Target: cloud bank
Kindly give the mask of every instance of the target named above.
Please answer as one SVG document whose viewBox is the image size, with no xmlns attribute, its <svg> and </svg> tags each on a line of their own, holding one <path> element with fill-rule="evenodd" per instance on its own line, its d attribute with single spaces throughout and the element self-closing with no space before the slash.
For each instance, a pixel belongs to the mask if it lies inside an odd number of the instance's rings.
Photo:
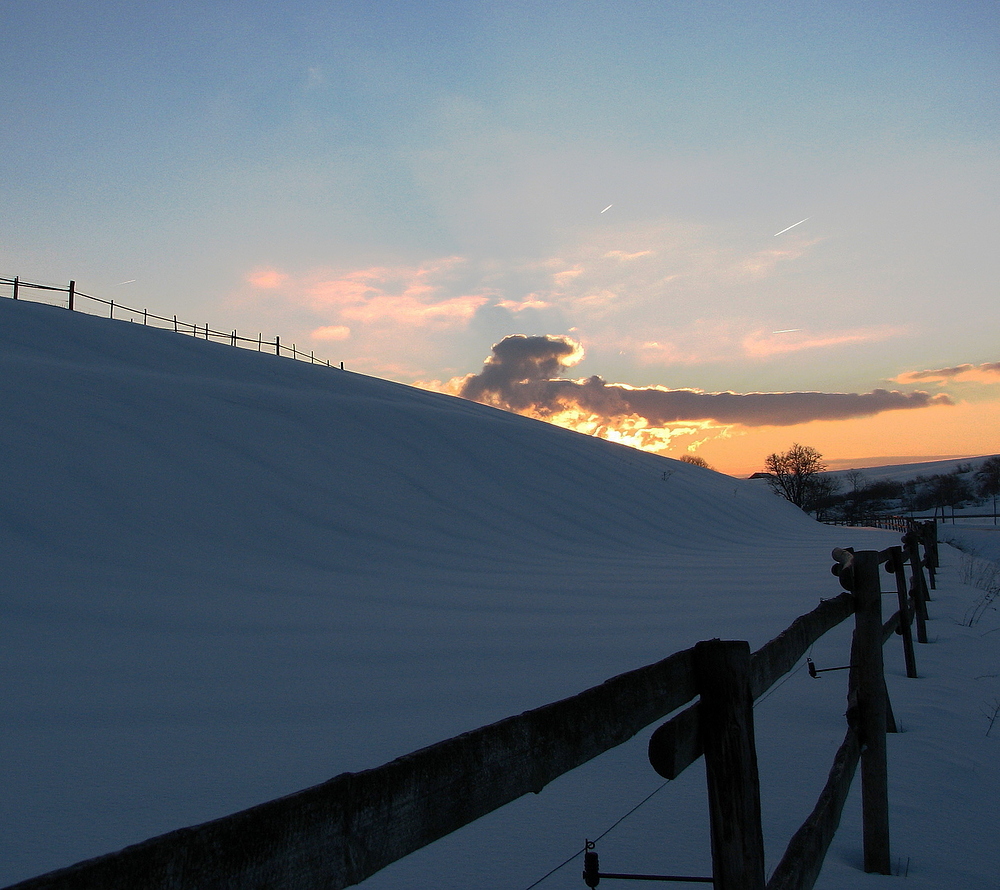
<svg viewBox="0 0 1000 890">
<path fill-rule="evenodd" d="M 650 428 L 665 428 L 673 424 L 765 426 L 787 426 L 819 420 L 843 420 L 875 415 L 888 411 L 954 404 L 946 394 L 908 393 L 878 389 L 865 393 L 791 392 L 764 393 L 706 392 L 688 389 L 672 390 L 662 386 L 636 387 L 608 382 L 597 375 L 575 381 L 557 376 L 583 358 L 583 346 L 569 337 L 511 335 L 495 345 L 481 372 L 465 377 L 456 389 L 461 396 L 508 410 L 545 419 L 555 419 L 568 414 L 585 415 L 590 420 L 613 428 L 624 421 Z"/>
</svg>

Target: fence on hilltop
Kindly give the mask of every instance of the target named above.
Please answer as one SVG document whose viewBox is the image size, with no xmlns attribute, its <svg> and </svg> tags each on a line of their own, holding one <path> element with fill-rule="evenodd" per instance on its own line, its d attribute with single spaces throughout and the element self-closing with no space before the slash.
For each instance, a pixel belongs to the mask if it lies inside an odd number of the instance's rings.
<svg viewBox="0 0 1000 890">
<path fill-rule="evenodd" d="M 748 642 L 709 640 L 567 698 L 438 743 L 367 771 L 341 774 L 327 782 L 214 821 L 168 833 L 127 848 L 13 885 L 7 890 L 106 890 L 208 888 L 335 890 L 358 883 L 388 865 L 529 792 L 539 792 L 554 779 L 633 737 L 642 729 L 698 699 L 658 728 L 649 739 L 648 754 L 652 767 L 669 781 L 703 755 L 706 763 L 712 856 L 712 876 L 640 876 L 601 872 L 598 856 L 589 840 L 584 849 L 584 880 L 592 888 L 603 878 L 669 879 L 711 884 L 719 890 L 811 890 L 836 831 L 857 767 L 861 766 L 864 868 L 866 872 L 890 874 L 886 733 L 896 731 L 883 672 L 883 644 L 896 633 L 902 638 L 907 678 L 917 677 L 911 626 L 915 621 L 918 642 L 926 643 L 928 584 L 923 570 L 936 568 L 936 542 L 910 531 L 899 545 L 880 551 L 833 550 L 833 569 L 845 591 L 825 600 L 751 655 Z M 853 614 L 855 627 L 849 663 L 847 730 L 816 806 L 792 839 L 770 879 L 765 881 L 759 786 L 753 723 L 753 704 L 796 666 L 814 642 Z M 882 623 L 881 568 L 894 576 L 898 610 Z M 818 669 L 807 659 L 810 674 L 841 668 Z"/>
<path fill-rule="evenodd" d="M 314 352 L 299 351 L 294 343 L 290 347 L 282 344 L 279 335 L 272 340 L 265 340 L 260 333 L 256 338 L 239 335 L 236 329 L 227 332 L 213 329 L 208 323 L 202 325 L 178 320 L 177 316 L 167 317 L 126 306 L 113 300 L 108 300 L 79 291 L 76 287 L 76 282 L 71 280 L 67 287 L 63 287 L 23 281 L 19 277 L 9 278 L 0 277 L 0 286 L 11 287 L 10 295 L 14 301 L 22 300 L 48 305 L 57 305 L 72 311 L 78 311 L 81 307 L 80 301 L 90 301 L 94 308 L 107 307 L 108 317 L 136 322 L 141 319 L 142 325 L 149 325 L 199 338 L 269 353 L 329 367 L 336 367 L 330 361 L 316 358 Z M 51 298 L 26 299 L 24 290 L 40 292 L 44 294 L 66 294 L 65 298 L 58 298 L 58 302 L 53 303 Z M 338 366 L 343 371 L 343 361 Z M 86 314 L 99 314 L 95 311 Z"/>
</svg>

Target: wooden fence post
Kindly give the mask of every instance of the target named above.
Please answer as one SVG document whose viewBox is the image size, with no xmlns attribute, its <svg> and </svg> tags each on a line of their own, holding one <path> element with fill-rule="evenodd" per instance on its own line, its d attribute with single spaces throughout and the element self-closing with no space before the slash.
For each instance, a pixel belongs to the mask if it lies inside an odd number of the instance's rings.
<svg viewBox="0 0 1000 890">
<path fill-rule="evenodd" d="M 853 591 L 856 602 L 856 624 L 853 643 L 849 687 L 848 719 L 856 721 L 863 747 L 861 761 L 863 822 L 864 868 L 867 873 L 891 874 L 888 811 L 887 754 L 886 750 L 887 697 L 883 671 L 881 599 L 878 551 L 859 551 L 854 554 Z"/>
<path fill-rule="evenodd" d="M 911 581 L 914 592 L 914 597 L 918 614 L 923 620 L 927 620 L 928 616 L 926 603 L 930 600 L 919 552 L 918 539 L 917 534 L 911 531 L 904 535 L 902 541 L 911 565 Z"/>
<path fill-rule="evenodd" d="M 717 639 L 698 643 L 694 648 L 694 671 L 701 698 L 699 708 L 700 735 L 705 756 L 709 802 L 714 885 L 717 890 L 764 890 L 765 880 L 759 782 L 754 736 L 752 698 L 750 683 L 750 647 L 746 641 L 722 641 Z"/>
<path fill-rule="evenodd" d="M 908 600 L 908 594 L 904 568 L 904 557 L 900 546 L 889 547 L 891 566 L 891 570 L 895 576 L 897 591 L 900 620 L 899 631 L 902 637 L 907 677 L 916 679 L 917 675 L 911 628 L 911 615 Z"/>
<path fill-rule="evenodd" d="M 68 309 L 73 312 L 74 309 L 75 285 L 75 281 L 71 280 L 69 284 L 68 295 Z"/>
<path fill-rule="evenodd" d="M 936 571 L 939 565 L 937 534 L 937 524 L 931 520 L 920 523 L 920 539 L 924 546 L 925 558 L 931 590 L 936 590 Z"/>
</svg>

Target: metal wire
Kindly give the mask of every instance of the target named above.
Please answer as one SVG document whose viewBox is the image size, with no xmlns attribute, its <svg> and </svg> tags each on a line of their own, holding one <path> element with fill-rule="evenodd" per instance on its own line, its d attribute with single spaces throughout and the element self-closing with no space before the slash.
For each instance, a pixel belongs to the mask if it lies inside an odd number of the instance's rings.
<svg viewBox="0 0 1000 890">
<path fill-rule="evenodd" d="M 602 839 L 664 788 L 672 780 L 666 780 L 652 792 L 615 822 L 601 834 L 594 838 L 595 843 Z M 777 691 L 785 683 L 802 670 L 806 663 L 803 659 L 794 670 L 788 672 L 779 682 L 775 684 L 754 702 L 754 707 L 763 702 Z M 532 890 L 584 853 L 587 849 L 581 848 L 565 860 L 533 883 L 524 888 L 524 890 Z M 811 654 L 812 647 L 808 650 Z"/>
<path fill-rule="evenodd" d="M 672 780 L 666 780 L 627 812 L 602 833 L 593 839 L 594 843 L 601 840 L 664 788 Z M 532 890 L 586 851 L 585 848 L 581 848 L 568 858 L 533 883 L 527 886 L 524 890 Z"/>
</svg>

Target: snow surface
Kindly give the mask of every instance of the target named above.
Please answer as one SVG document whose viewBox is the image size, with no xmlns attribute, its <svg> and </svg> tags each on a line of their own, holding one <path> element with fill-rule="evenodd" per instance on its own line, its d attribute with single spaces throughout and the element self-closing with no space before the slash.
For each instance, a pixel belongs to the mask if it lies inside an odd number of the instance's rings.
<svg viewBox="0 0 1000 890">
<path fill-rule="evenodd" d="M 901 464 L 884 465 L 851 469 L 838 469 L 825 474 L 840 479 L 843 484 L 849 484 L 850 473 L 861 472 L 864 484 L 879 481 L 889 481 L 904 482 L 915 479 L 920 476 L 926 477 L 949 474 L 957 471 L 961 471 L 966 467 L 972 467 L 975 471 L 987 458 L 997 455 L 985 455 L 972 458 L 959 458 Z"/>
<path fill-rule="evenodd" d="M 829 571 L 832 546 L 878 549 L 899 542 L 892 532 L 822 527 L 763 487 L 450 397 L 371 378 L 46 306 L 0 300 L 0 562 L 3 578 L 0 666 L 0 884 L 21 880 L 180 827 L 219 817 L 568 695 L 711 637 L 747 639 L 755 649 L 840 587 Z M 917 647 L 920 680 L 907 680 L 895 640 L 886 645 L 887 679 L 901 733 L 889 739 L 893 858 L 909 887 L 970 890 L 997 886 L 1000 727 L 988 737 L 985 713 L 1000 700 L 995 612 L 970 629 L 959 622 L 981 592 L 958 583 L 959 553 L 946 547 L 927 645 Z M 645 760 L 649 729 L 632 741 L 371 877 L 365 888 L 531 886 L 655 791 L 656 795 L 599 841 L 605 870 L 705 874 L 711 869 L 702 765 L 665 785 Z M 844 733 L 845 674 L 811 680 L 801 666 L 755 709 L 769 870 L 813 805 Z M 862 873 L 858 778 L 818 887 L 877 887 L 898 879 Z M 819 667 L 847 662 L 849 621 L 814 646 Z M 537 886 L 583 888 L 580 856 Z"/>
</svg>

